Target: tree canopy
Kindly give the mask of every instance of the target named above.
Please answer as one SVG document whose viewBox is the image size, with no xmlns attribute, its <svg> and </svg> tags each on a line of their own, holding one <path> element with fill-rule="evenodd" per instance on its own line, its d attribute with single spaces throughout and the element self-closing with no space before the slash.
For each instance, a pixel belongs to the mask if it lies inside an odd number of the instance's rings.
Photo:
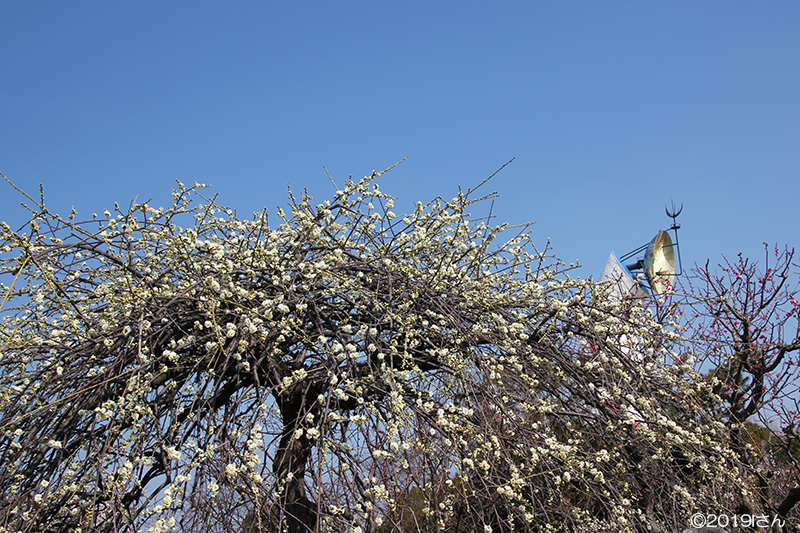
<svg viewBox="0 0 800 533">
<path fill-rule="evenodd" d="M 5 531 L 180 531 L 235 532 L 522 531 L 626 532 L 682 530 L 698 509 L 721 513 L 763 509 L 740 454 L 729 444 L 730 427 L 718 415 L 725 401 L 684 357 L 668 300 L 656 297 L 648 304 L 607 299 L 604 288 L 570 276 L 570 268 L 533 244 L 527 227 L 512 228 L 469 213 L 483 207 L 473 188 L 448 201 L 436 199 L 405 214 L 393 213 L 395 199 L 379 190 L 377 173 L 346 185 L 318 205 L 305 193 L 271 222 L 265 210 L 245 219 L 207 195 L 205 186 L 178 184 L 168 209 L 139 204 L 84 221 L 51 213 L 42 200 L 28 197 L 32 220 L 19 230 L 3 224 L 0 235 L 3 304 L 0 331 L 0 527 Z"/>
</svg>

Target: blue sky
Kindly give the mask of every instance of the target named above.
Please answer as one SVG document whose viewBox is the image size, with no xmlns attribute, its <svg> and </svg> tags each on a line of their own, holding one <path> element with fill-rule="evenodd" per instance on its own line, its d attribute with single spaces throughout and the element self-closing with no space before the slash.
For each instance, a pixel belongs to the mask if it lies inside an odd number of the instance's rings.
<svg viewBox="0 0 800 533">
<path fill-rule="evenodd" d="M 222 201 L 244 213 L 285 204 L 287 183 L 322 200 L 334 192 L 322 166 L 339 182 L 409 159 L 379 181 L 383 190 L 399 197 L 396 210 L 437 196 L 454 197 L 458 186 L 472 187 L 512 158 L 517 158 L 487 186 L 502 195 L 493 208 L 498 221 L 536 221 L 532 234 L 540 244 L 550 237 L 557 253 L 568 262 L 581 259 L 581 277 L 598 276 L 611 249 L 624 253 L 644 243 L 669 223 L 663 208 L 671 199 L 684 203 L 681 238 L 684 265 L 741 253 L 762 258 L 762 241 L 797 246 L 800 186 L 800 5 L 796 2 L 413 2 L 86 2 L 8 1 L 0 3 L 0 171 L 32 194 L 42 182 L 50 208 L 65 213 L 74 205 L 85 216 L 136 197 L 166 206 L 174 181 L 213 183 Z M 16 193 L 0 187 L 0 220 L 22 221 Z"/>
</svg>

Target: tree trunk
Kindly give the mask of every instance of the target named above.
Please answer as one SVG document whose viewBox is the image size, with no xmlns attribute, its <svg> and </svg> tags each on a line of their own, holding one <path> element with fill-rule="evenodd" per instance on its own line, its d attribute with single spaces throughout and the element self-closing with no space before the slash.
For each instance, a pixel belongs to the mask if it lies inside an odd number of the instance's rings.
<svg viewBox="0 0 800 533">
<path fill-rule="evenodd" d="M 243 533 L 274 533 L 286 531 L 290 533 L 309 533 L 315 531 L 317 520 L 317 505 L 306 497 L 304 478 L 307 463 L 314 445 L 307 435 L 306 413 L 314 411 L 312 407 L 316 394 L 310 384 L 301 382 L 280 394 L 274 394 L 282 416 L 283 429 L 279 446 L 273 461 L 273 471 L 276 477 L 276 486 L 283 488 L 272 505 L 251 511 L 244 522 Z M 299 429 L 303 429 L 302 437 L 294 438 L 295 432 Z"/>
<path fill-rule="evenodd" d="M 305 436 L 293 440 L 294 424 L 286 424 L 286 428 L 293 428 L 289 431 L 284 430 L 273 465 L 273 469 L 278 484 L 285 482 L 284 488 L 273 511 L 279 522 L 287 525 L 289 533 L 308 533 L 314 531 L 316 524 L 316 505 L 307 498 L 305 491 L 304 477 L 307 462 L 312 449 L 312 445 Z"/>
<path fill-rule="evenodd" d="M 777 514 L 781 519 L 786 520 L 788 514 L 797 503 L 800 502 L 800 487 L 796 487 L 791 489 L 777 510 Z"/>
<path fill-rule="evenodd" d="M 306 533 L 315 531 L 316 521 L 316 505 L 306 497 L 304 479 L 307 463 L 314 444 L 307 438 L 305 419 L 306 412 L 311 412 L 314 399 L 312 388 L 308 382 L 300 382 L 282 394 L 276 395 L 283 423 L 283 433 L 273 464 L 273 468 L 278 486 L 285 482 L 284 488 L 274 512 L 278 517 L 281 524 L 285 523 L 289 533 Z M 299 429 L 304 429 L 302 436 L 295 438 L 295 432 Z"/>
</svg>

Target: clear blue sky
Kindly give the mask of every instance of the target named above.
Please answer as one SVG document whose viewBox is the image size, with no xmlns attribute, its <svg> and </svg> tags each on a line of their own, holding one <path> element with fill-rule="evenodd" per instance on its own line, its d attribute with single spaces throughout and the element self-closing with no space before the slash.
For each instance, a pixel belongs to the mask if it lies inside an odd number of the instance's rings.
<svg viewBox="0 0 800 533">
<path fill-rule="evenodd" d="M 401 198 L 396 209 L 475 185 L 514 156 L 516 160 L 488 185 L 502 195 L 493 208 L 500 221 L 536 221 L 533 234 L 540 244 L 549 237 L 564 261 L 582 260 L 581 277 L 598 276 L 611 249 L 624 253 L 644 243 L 668 223 L 663 206 L 672 199 L 685 204 L 681 236 L 684 264 L 740 253 L 761 257 L 761 241 L 798 246 L 798 204 L 800 200 L 800 2 L 532 2 L 367 2 L 333 1 L 229 2 L 57 2 L 5 0 L 0 5 L 0 172 L 33 194 L 42 182 L 51 208 L 64 213 L 73 205 L 85 216 L 136 196 L 164 206 L 175 180 L 214 184 L 222 201 L 244 213 L 285 204 L 287 182 L 321 200 L 333 192 L 322 165 L 340 182 L 409 159 L 381 180 L 382 189 Z M 0 187 L 0 220 L 20 221 L 19 198 L 6 186 Z"/>
</svg>

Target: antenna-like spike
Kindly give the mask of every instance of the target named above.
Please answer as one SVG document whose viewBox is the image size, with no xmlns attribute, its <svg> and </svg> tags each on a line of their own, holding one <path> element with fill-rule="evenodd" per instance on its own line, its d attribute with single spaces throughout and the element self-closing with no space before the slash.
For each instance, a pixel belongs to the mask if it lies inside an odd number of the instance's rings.
<svg viewBox="0 0 800 533">
<path fill-rule="evenodd" d="M 683 203 L 681 203 L 680 207 L 676 210 L 675 204 L 674 200 L 671 200 L 671 210 L 665 206 L 666 215 L 674 220 L 681 214 L 683 207 Z"/>
<path fill-rule="evenodd" d="M 682 275 L 682 262 L 678 237 L 678 230 L 681 226 L 677 222 L 677 218 L 681 213 L 684 206 L 682 202 L 677 209 L 674 200 L 671 200 L 671 209 L 665 205 L 665 210 L 668 217 L 672 218 L 673 222 L 670 230 L 674 231 L 675 240 L 673 244 L 678 260 L 678 271 L 673 275 L 678 276 Z"/>
</svg>

